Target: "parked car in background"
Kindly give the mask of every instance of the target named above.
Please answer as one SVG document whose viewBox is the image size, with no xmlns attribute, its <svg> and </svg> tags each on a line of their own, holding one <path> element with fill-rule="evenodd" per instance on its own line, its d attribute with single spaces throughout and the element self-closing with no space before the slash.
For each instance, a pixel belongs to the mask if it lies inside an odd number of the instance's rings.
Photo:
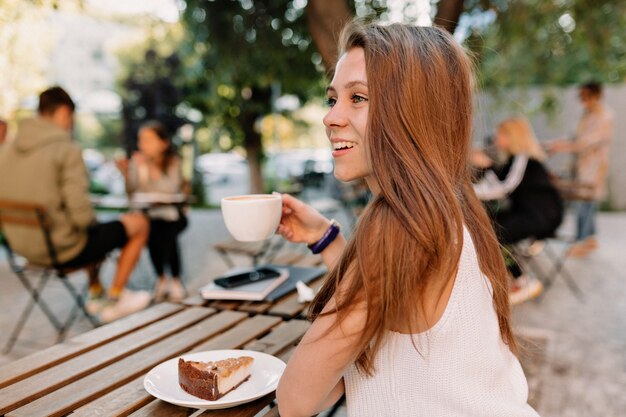
<svg viewBox="0 0 626 417">
<path fill-rule="evenodd" d="M 304 187 L 314 186 L 319 188 L 324 184 L 325 176 L 333 173 L 333 165 L 332 154 L 330 149 L 319 148 L 321 149 L 301 149 L 277 152 L 268 154 L 268 158 L 265 168 L 266 177 L 273 179 L 277 182 L 281 182 L 287 181 L 300 184 Z"/>
<path fill-rule="evenodd" d="M 331 149 L 298 149 L 296 150 L 283 151 L 274 153 L 268 153 L 266 168 L 267 173 L 281 179 L 289 179 L 291 178 L 302 179 L 305 174 L 313 172 L 324 174 L 332 173 L 333 169 L 333 163 Z"/>
<path fill-rule="evenodd" d="M 230 152 L 226 153 L 208 153 L 201 155 L 196 158 L 196 168 L 201 174 L 203 179 L 203 183 L 206 188 L 206 199 L 208 204 L 219 204 L 222 197 L 232 195 L 245 194 L 249 193 L 250 184 L 249 175 L 249 167 L 247 162 L 244 157 L 235 152 Z"/>
<path fill-rule="evenodd" d="M 244 157 L 234 152 L 227 153 L 207 153 L 199 156 L 196 160 L 196 166 L 201 173 L 202 171 L 206 184 L 224 184 L 238 179 L 243 176 L 247 178 L 249 174 L 249 168 L 247 162 Z"/>
<path fill-rule="evenodd" d="M 312 186 L 321 187 L 324 183 L 326 176 L 332 174 L 333 168 L 332 155 L 330 149 L 299 149 L 277 152 L 268 152 L 264 166 L 264 177 L 274 187 L 280 184 L 291 184 L 306 187 Z M 196 159 L 196 168 L 202 173 L 207 192 L 208 203 L 218 204 L 221 198 L 229 195 L 244 194 L 249 192 L 249 169 L 246 159 L 235 151 L 226 153 L 209 153 L 201 155 Z"/>
</svg>

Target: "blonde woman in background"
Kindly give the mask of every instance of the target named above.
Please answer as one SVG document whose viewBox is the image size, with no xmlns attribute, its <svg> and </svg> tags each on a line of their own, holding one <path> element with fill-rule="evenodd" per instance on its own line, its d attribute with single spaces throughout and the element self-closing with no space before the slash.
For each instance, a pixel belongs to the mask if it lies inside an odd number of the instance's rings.
<svg viewBox="0 0 626 417">
<path fill-rule="evenodd" d="M 475 187 L 476 194 L 482 200 L 507 200 L 503 208 L 492 213 L 495 230 L 500 242 L 505 245 L 511 245 L 527 238 L 542 238 L 552 236 L 560 224 L 563 216 L 563 205 L 557 189 L 552 183 L 544 164 L 546 156 L 538 142 L 530 124 L 525 118 L 517 117 L 502 121 L 497 127 L 495 135 L 495 147 L 507 157 L 506 162 L 500 166 L 493 165 L 487 170 L 483 179 Z M 523 274 L 519 266 L 514 260 L 510 258 L 508 268 L 513 280 L 509 295 L 512 304 L 516 304 L 539 295 L 543 288 L 541 282 Z M 481 162 L 481 168 L 485 168 L 485 164 Z"/>
</svg>

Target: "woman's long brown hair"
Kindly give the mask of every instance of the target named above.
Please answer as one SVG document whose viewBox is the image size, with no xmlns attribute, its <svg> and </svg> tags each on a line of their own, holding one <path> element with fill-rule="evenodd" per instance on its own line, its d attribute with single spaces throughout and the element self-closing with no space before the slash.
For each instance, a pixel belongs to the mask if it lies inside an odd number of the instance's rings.
<svg viewBox="0 0 626 417">
<path fill-rule="evenodd" d="M 387 332 L 402 326 L 414 334 L 418 318 L 425 322 L 423 300 L 426 289 L 442 289 L 456 274 L 463 241 L 463 225 L 467 227 L 475 245 L 481 269 L 492 283 L 494 307 L 498 316 L 501 337 L 515 353 L 517 348 L 510 326 L 506 271 L 498 243 L 488 217 L 472 188 L 468 154 L 471 134 L 473 77 L 471 61 L 464 51 L 448 33 L 435 27 L 414 27 L 398 24 L 384 26 L 352 22 L 343 31 L 339 49 L 344 53 L 353 48 L 364 48 L 369 98 L 369 115 L 366 140 L 372 175 L 381 190 L 366 207 L 344 252 L 312 304 L 309 317 L 314 320 L 334 295 L 337 307 L 327 314 L 337 314 L 337 327 L 359 301 L 367 304 L 367 317 L 358 344 L 357 368 L 371 375 L 374 371 L 373 360 Z M 349 269 L 354 278 L 343 285 L 341 293 L 336 290 Z"/>
</svg>

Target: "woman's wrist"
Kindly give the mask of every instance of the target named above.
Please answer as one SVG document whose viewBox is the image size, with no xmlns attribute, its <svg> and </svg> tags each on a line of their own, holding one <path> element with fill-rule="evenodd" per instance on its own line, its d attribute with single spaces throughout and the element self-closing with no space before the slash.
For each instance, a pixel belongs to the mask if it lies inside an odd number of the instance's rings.
<svg viewBox="0 0 626 417">
<path fill-rule="evenodd" d="M 325 218 L 316 229 L 315 231 L 311 232 L 309 238 L 304 242 L 309 246 L 319 241 L 323 236 L 331 225 L 331 220 Z"/>
<path fill-rule="evenodd" d="M 307 245 L 313 254 L 318 254 L 325 250 L 340 234 L 340 224 L 333 219 L 332 219 L 321 237 L 316 241 Z"/>
</svg>

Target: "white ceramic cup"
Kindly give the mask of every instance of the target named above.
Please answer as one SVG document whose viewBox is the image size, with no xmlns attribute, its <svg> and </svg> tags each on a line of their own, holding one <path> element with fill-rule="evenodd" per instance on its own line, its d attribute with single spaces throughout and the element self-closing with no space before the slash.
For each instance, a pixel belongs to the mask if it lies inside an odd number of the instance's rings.
<svg viewBox="0 0 626 417">
<path fill-rule="evenodd" d="M 227 197 L 221 198 L 221 208 L 222 214 L 226 227 L 234 238 L 239 241 L 247 242 L 264 240 L 270 238 L 275 232 L 280 222 L 282 211 L 282 198 L 280 194 L 252 194 Z"/>
</svg>

